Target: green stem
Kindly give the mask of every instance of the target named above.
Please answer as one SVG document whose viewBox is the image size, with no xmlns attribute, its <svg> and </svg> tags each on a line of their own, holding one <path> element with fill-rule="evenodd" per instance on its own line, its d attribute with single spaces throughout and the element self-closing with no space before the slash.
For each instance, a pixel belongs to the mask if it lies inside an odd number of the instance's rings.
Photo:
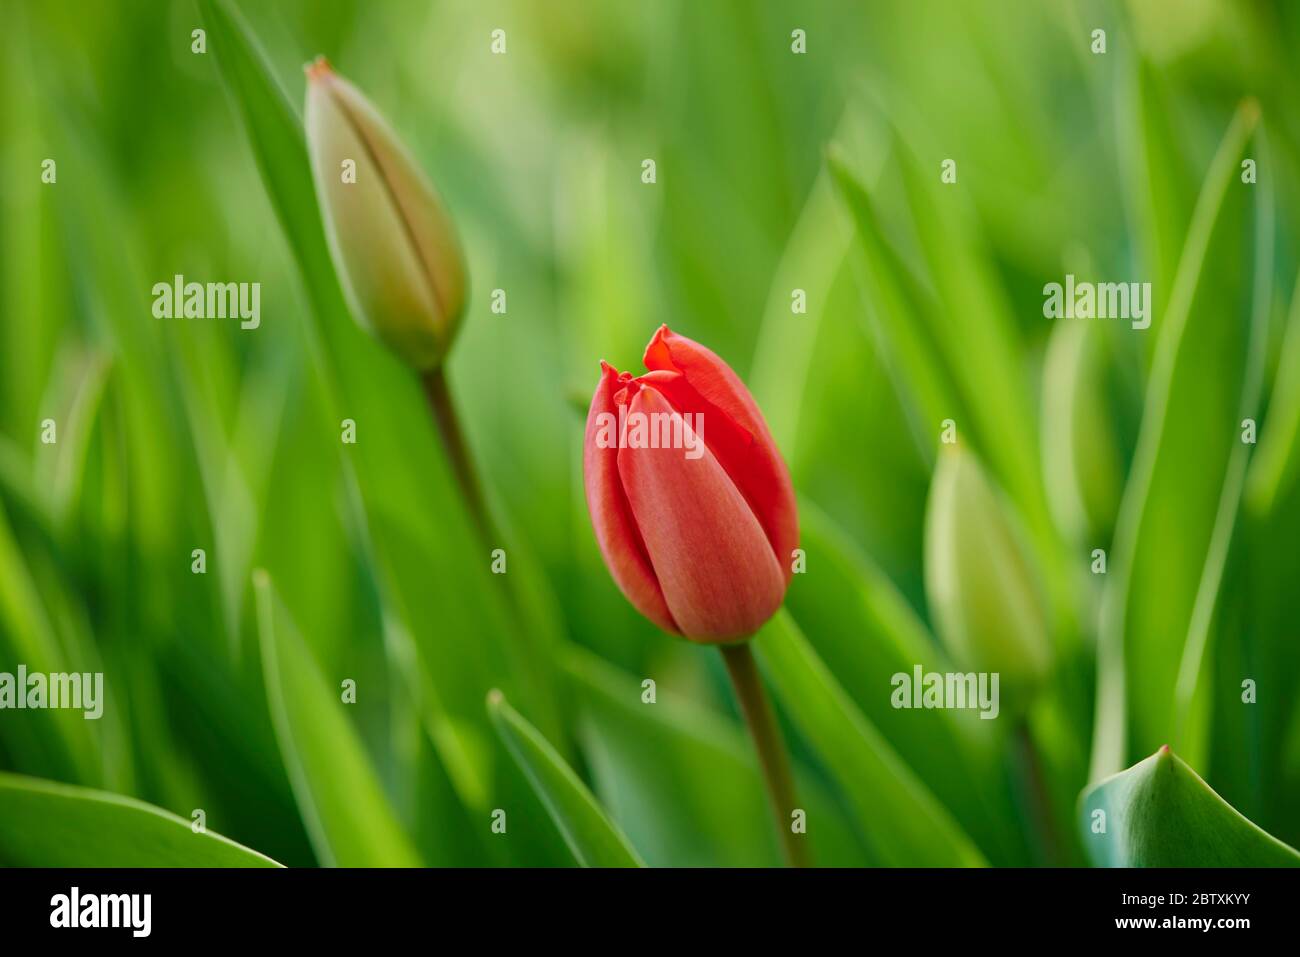
<svg viewBox="0 0 1300 957">
<path fill-rule="evenodd" d="M 421 380 L 441 440 L 472 524 L 487 549 L 504 548 L 505 544 L 492 520 L 475 466 L 451 396 L 445 371 L 441 367 L 421 374 Z M 515 624 L 512 653 L 517 656 L 523 683 L 536 707 L 546 710 L 535 715 L 539 723 L 554 735 L 560 730 L 559 704 L 544 677 L 547 659 L 545 650 L 539 645 L 526 602 L 515 587 L 505 587 L 505 601 Z M 557 746 L 568 756 L 568 739 L 556 737 Z"/>
<path fill-rule="evenodd" d="M 744 717 L 754 742 L 787 863 L 792 867 L 809 867 L 811 862 L 803 837 L 791 830 L 791 814 L 797 807 L 789 759 L 781 737 L 769 699 L 763 688 L 750 644 L 746 642 L 719 646 Z"/>
<path fill-rule="evenodd" d="M 449 390 L 446 376 L 442 366 L 422 374 L 421 380 L 438 430 L 466 505 L 477 530 L 489 547 L 498 544 L 482 490 Z"/>
<path fill-rule="evenodd" d="M 1052 802 L 1047 786 L 1047 780 L 1037 748 L 1025 720 L 1021 719 L 1016 725 L 1014 737 L 1020 756 L 1023 778 L 1030 815 L 1035 829 L 1039 836 L 1044 863 L 1049 866 L 1061 866 L 1063 844 L 1054 821 Z"/>
</svg>

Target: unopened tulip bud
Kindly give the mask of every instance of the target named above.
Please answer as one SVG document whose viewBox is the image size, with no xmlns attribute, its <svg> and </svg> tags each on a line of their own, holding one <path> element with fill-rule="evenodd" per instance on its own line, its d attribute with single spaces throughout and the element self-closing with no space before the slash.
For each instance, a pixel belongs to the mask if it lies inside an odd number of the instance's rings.
<svg viewBox="0 0 1300 957">
<path fill-rule="evenodd" d="M 956 446 L 942 449 L 928 500 L 925 535 L 925 581 L 929 604 L 942 639 L 962 668 L 999 673 L 1002 688 L 1012 697 L 1011 707 L 1022 705 L 1048 672 L 1051 657 L 1047 611 L 1022 534 L 973 455 Z"/>
<path fill-rule="evenodd" d="M 399 140 L 370 102 L 321 58 L 307 68 L 306 133 L 314 180 L 331 253 L 354 315 L 406 363 L 422 372 L 438 367 L 446 356 L 458 327 L 465 301 L 466 280 L 462 252 L 451 221 L 436 193 Z"/>
<path fill-rule="evenodd" d="M 734 372 L 713 351 L 662 326 L 654 335 L 643 357 L 648 372 L 637 377 L 602 363 L 602 376 L 590 406 L 584 448 L 584 474 L 587 501 L 599 547 L 615 581 L 632 604 L 660 627 L 699 642 L 721 642 L 750 637 L 779 609 L 791 576 L 791 554 L 798 544 L 797 509 L 788 470 L 749 391 Z"/>
</svg>

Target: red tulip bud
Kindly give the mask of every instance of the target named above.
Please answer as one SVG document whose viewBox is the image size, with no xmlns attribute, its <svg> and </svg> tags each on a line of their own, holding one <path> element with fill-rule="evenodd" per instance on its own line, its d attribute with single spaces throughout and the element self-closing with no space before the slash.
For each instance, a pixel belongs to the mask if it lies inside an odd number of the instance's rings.
<svg viewBox="0 0 1300 957">
<path fill-rule="evenodd" d="M 797 510 L 789 472 L 749 391 L 729 366 L 710 350 L 661 326 L 644 352 L 647 374 L 636 377 L 605 364 L 589 412 L 584 445 L 584 477 L 588 505 L 599 546 L 614 579 L 630 602 L 661 628 L 704 643 L 749 638 L 780 607 L 791 576 L 792 553 L 798 544 Z"/>
</svg>

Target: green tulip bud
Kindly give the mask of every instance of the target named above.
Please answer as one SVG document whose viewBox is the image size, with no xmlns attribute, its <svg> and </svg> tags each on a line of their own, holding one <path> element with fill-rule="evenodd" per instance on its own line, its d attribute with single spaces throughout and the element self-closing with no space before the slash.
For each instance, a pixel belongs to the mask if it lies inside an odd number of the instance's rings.
<svg viewBox="0 0 1300 957">
<path fill-rule="evenodd" d="M 939 634 L 957 662 L 966 669 L 997 672 L 1011 711 L 1022 707 L 1049 670 L 1051 655 L 1047 610 L 1024 537 L 1008 507 L 983 472 L 974 456 L 955 445 L 941 450 L 928 501 L 925 534 L 925 583 L 929 603 Z"/>
<path fill-rule="evenodd" d="M 425 372 L 440 365 L 452 343 L 465 304 L 466 278 L 462 252 L 451 221 L 435 191 L 382 117 L 356 88 L 336 74 L 323 57 L 307 67 L 306 134 L 314 180 L 331 254 L 354 315 L 412 368 Z"/>
</svg>

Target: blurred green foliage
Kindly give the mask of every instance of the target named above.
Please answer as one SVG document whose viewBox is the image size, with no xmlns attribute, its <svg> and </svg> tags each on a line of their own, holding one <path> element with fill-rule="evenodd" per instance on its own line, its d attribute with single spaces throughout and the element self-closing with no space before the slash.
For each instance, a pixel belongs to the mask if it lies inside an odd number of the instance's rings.
<svg viewBox="0 0 1300 957">
<path fill-rule="evenodd" d="M 662 321 L 723 355 L 750 384 L 794 473 L 809 566 L 756 646 L 791 745 L 819 864 L 1117 863 L 1079 824 L 1080 791 L 1169 743 L 1225 800 L 1279 839 L 1300 844 L 1300 487 L 1299 112 L 1300 7 L 1284 2 L 876 2 L 485 0 L 69 3 L 2 0 L 0 80 L 0 671 L 104 671 L 108 706 L 98 722 L 69 711 L 0 711 L 0 769 L 141 799 L 288 864 L 571 864 L 602 847 L 656 865 L 777 864 L 779 856 L 752 755 L 715 653 L 659 634 L 622 599 L 600 560 L 582 500 L 580 414 L 603 359 L 632 370 Z M 324 244 L 301 139 L 302 64 L 323 53 L 383 111 L 445 197 L 467 247 L 471 301 L 448 371 L 509 557 L 509 574 L 495 577 L 462 507 L 415 380 L 348 317 Z M 925 598 L 924 520 L 942 420 L 950 418 L 1015 513 L 1042 576 L 1054 670 L 1023 718 L 891 708 L 891 674 L 952 668 Z M 1042 286 L 1067 274 L 1154 284 L 1152 328 L 1042 318 Z M 262 283 L 262 326 L 152 317 L 151 286 L 172 277 Z M 139 826 L 100 793 L 54 791 L 5 775 L 0 832 L 84 813 L 87 828 Z M 45 851 L 0 834 L 0 862 L 31 863 Z M 494 687 L 512 705 L 494 724 L 483 702 Z M 174 819 L 145 815 L 171 855 Z M 1238 440 L 1245 416 L 1258 419 L 1258 446 Z M 1258 162 L 1258 184 L 1240 183 L 1240 158 Z M 488 310 L 494 288 L 508 291 L 507 315 Z M 339 442 L 342 419 L 357 421 L 357 445 Z M 1107 575 L 1092 575 L 1093 548 L 1108 550 Z M 807 290 L 808 312 L 791 314 L 792 289 Z M 495 808 L 508 810 L 507 836 L 490 830 Z M 957 184 L 939 182 L 946 158 L 957 159 Z M 657 161 L 657 183 L 641 183 L 642 159 Z M 645 677 L 657 681 L 658 703 L 641 703 Z M 806 30 L 807 54 L 791 52 L 793 29 Z"/>
</svg>

